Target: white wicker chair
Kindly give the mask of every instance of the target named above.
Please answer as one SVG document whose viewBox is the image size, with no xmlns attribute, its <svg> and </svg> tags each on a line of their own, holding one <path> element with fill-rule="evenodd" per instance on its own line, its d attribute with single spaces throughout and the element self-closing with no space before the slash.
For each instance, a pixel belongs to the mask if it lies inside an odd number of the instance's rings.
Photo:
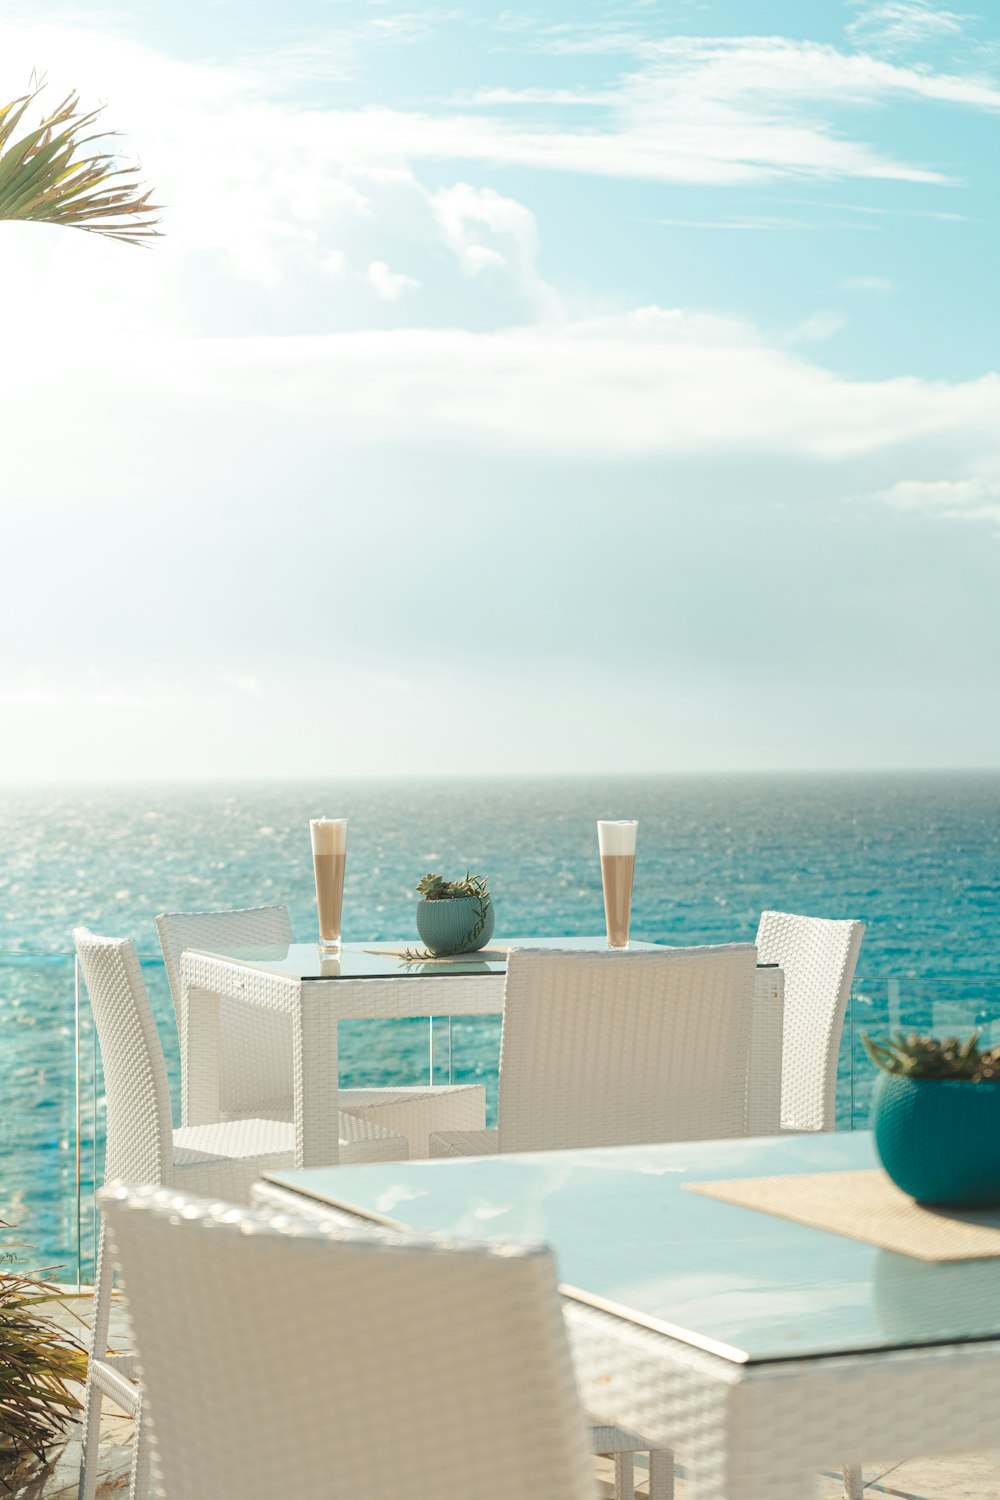
<svg viewBox="0 0 1000 1500">
<path fill-rule="evenodd" d="M 497 1131 L 435 1133 L 431 1138 L 432 1156 L 456 1156 L 737 1136 L 744 1133 L 756 949 L 748 944 L 646 952 L 585 953 L 553 950 L 515 950 L 508 958 L 501 1049 Z M 647 1443 L 618 1428 L 595 1428 L 592 1435 L 593 1451 L 614 1457 L 616 1500 L 633 1500 L 633 1453 L 649 1450 Z M 673 1454 L 663 1449 L 650 1452 L 650 1500 L 666 1500 L 673 1492 Z"/>
<path fill-rule="evenodd" d="M 784 972 L 784 1006 L 781 1121 L 782 1129 L 800 1131 L 834 1130 L 836 1125 L 836 1086 L 839 1050 L 844 1018 L 865 927 L 862 921 L 822 919 L 766 910 L 761 917 L 756 940 L 760 963 L 777 963 Z"/>
<path fill-rule="evenodd" d="M 431 1138 L 432 1156 L 457 1156 L 728 1137 L 743 1134 L 756 951 L 751 944 L 663 950 L 601 953 L 526 949 L 511 952 L 507 966 L 500 1064 L 497 1130 L 435 1133 Z"/>
<path fill-rule="evenodd" d="M 100 1195 L 115 1256 L 120 1263 L 147 1396 L 149 1442 L 158 1495 L 164 1500 L 399 1500 L 406 1496 L 454 1500 L 595 1500 L 595 1488 L 550 1251 L 546 1247 L 443 1244 L 398 1238 L 394 1244 L 354 1231 L 204 1202 L 166 1191 L 116 1185 Z"/>
<path fill-rule="evenodd" d="M 647 1452 L 649 1456 L 648 1500 L 673 1500 L 674 1488 L 673 1452 L 667 1449 L 649 1450 L 648 1443 L 614 1426 L 590 1427 L 588 1438 L 591 1452 L 614 1459 L 616 1500 L 635 1500 L 634 1456 L 636 1452 Z M 331 1205 L 279 1187 L 269 1182 L 257 1182 L 251 1194 L 251 1204 L 263 1212 L 292 1216 L 314 1224 L 326 1231 L 345 1229 L 358 1233 L 361 1228 L 356 1217 Z M 364 1233 L 390 1243 L 398 1242 L 398 1232 L 374 1223 L 364 1225 Z"/>
<path fill-rule="evenodd" d="M 282 1120 L 292 1120 L 293 1043 L 289 1017 L 245 1006 L 224 997 L 220 1003 L 220 1069 L 221 1119 L 230 1120 L 256 1114 Z M 485 1089 L 479 1085 L 441 1085 L 339 1090 L 340 1108 L 407 1139 L 411 1158 L 427 1157 L 431 1132 L 481 1128 L 485 1122 Z M 281 905 L 240 910 L 161 914 L 156 921 L 179 1029 L 182 1015 L 180 957 L 186 947 L 229 952 L 243 948 L 286 947 L 293 939 L 287 908 Z"/>
<path fill-rule="evenodd" d="M 230 1200 L 248 1201 L 251 1185 L 262 1171 L 294 1165 L 294 1125 L 260 1118 L 173 1130 L 167 1075 L 161 1046 L 133 943 L 100 937 L 82 928 L 74 930 L 75 944 L 95 1020 L 104 1071 L 107 1117 L 106 1178 L 173 1186 Z M 139 1399 L 131 1357 L 108 1357 L 107 1350 L 113 1259 L 106 1251 L 102 1224 L 94 1290 L 92 1347 L 87 1384 L 80 1500 L 90 1500 L 95 1491 L 101 1407 L 105 1395 L 139 1419 Z M 406 1141 L 370 1123 L 345 1114 L 341 1118 L 340 1161 L 357 1162 L 406 1159 Z M 132 1494 L 142 1496 L 146 1482 L 144 1444 L 137 1438 L 133 1459 Z"/>
</svg>

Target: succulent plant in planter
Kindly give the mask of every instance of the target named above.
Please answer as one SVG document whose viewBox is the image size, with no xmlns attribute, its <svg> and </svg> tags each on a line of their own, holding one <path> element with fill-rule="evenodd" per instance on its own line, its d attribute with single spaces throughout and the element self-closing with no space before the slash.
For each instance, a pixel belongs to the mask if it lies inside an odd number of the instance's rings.
<svg viewBox="0 0 1000 1500">
<path fill-rule="evenodd" d="M 901 1189 L 922 1203 L 959 1208 L 1000 1206 L 1000 1047 L 980 1049 L 978 1033 L 963 1041 L 953 1037 L 941 1039 L 898 1032 L 886 1042 L 863 1036 L 866 1052 L 880 1070 L 872 1100 L 872 1125 L 877 1151 L 888 1174 Z"/>
<path fill-rule="evenodd" d="M 427 951 L 423 956 L 438 956 L 477 951 L 488 943 L 494 931 L 494 910 L 486 879 L 468 872 L 463 880 L 449 881 L 439 874 L 426 874 L 415 887 L 421 899 L 417 906 L 416 918 L 418 931 Z"/>
</svg>

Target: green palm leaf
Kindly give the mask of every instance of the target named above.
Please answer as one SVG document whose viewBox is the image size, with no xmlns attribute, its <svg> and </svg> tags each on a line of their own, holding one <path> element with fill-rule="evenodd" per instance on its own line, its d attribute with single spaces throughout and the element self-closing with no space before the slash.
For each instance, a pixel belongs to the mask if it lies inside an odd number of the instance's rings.
<svg viewBox="0 0 1000 1500">
<path fill-rule="evenodd" d="M 0 107 L 0 219 L 17 219 L 66 225 L 136 245 L 158 236 L 158 207 L 150 202 L 150 193 L 136 181 L 139 166 L 119 167 L 115 155 L 93 147 L 91 143 L 107 139 L 107 132 L 85 133 L 102 111 L 80 112 L 78 94 L 72 93 L 35 127 L 13 139 L 22 118 L 41 90 L 35 90 Z"/>
</svg>

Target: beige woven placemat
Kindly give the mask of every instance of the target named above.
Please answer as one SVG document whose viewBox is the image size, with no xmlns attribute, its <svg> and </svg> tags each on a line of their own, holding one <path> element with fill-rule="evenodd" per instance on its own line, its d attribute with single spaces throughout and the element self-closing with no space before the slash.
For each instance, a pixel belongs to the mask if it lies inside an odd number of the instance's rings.
<svg viewBox="0 0 1000 1500">
<path fill-rule="evenodd" d="M 408 954 L 420 953 L 419 962 L 438 963 L 502 962 L 506 961 L 510 948 L 509 944 L 492 944 L 481 949 L 459 954 L 437 955 L 426 954 L 421 941 L 417 939 L 411 944 L 372 947 L 364 950 L 375 954 L 403 959 Z"/>
<path fill-rule="evenodd" d="M 956 1210 L 922 1207 L 896 1187 L 881 1169 L 684 1183 L 688 1190 L 724 1201 L 784 1218 L 926 1261 L 936 1262 L 1000 1257 L 1000 1210 Z"/>
</svg>

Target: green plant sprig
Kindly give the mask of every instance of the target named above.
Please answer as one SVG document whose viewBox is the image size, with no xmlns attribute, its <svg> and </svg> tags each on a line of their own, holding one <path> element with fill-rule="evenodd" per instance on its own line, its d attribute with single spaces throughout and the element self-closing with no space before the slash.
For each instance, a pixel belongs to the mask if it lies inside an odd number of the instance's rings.
<svg viewBox="0 0 1000 1500">
<path fill-rule="evenodd" d="M 100 130 L 87 134 L 103 110 L 80 111 L 78 94 L 71 93 L 36 126 L 14 140 L 14 135 L 25 114 L 42 90 L 38 87 L 0 107 L 0 220 L 16 219 L 65 225 L 131 244 L 141 244 L 160 235 L 157 207 L 136 180 L 139 166 L 120 166 L 114 153 L 95 148 L 93 142 L 106 141 L 111 133 Z"/>
<path fill-rule="evenodd" d="M 83 1408 L 70 1386 L 84 1384 L 88 1357 L 81 1344 L 39 1309 L 59 1296 L 50 1283 L 16 1273 L 1 1273 L 0 1278 L 0 1457 L 10 1470 L 30 1455 L 43 1462 L 48 1449 Z"/>
<path fill-rule="evenodd" d="M 436 874 L 427 874 L 422 877 L 416 887 L 416 892 L 428 901 L 451 899 L 458 899 L 488 895 L 486 877 L 474 876 L 467 870 L 466 877 L 457 881 L 447 881 L 443 876 Z"/>
<path fill-rule="evenodd" d="M 865 1032 L 862 1037 L 863 1044 L 869 1057 L 878 1068 L 891 1075 L 922 1079 L 948 1079 L 972 1082 L 1000 1082 L 1000 1046 L 980 1050 L 980 1033 L 974 1033 L 963 1042 L 956 1037 L 938 1038 L 921 1036 L 915 1033 L 908 1034 L 900 1030 L 887 1040 L 877 1041 Z"/>
</svg>

